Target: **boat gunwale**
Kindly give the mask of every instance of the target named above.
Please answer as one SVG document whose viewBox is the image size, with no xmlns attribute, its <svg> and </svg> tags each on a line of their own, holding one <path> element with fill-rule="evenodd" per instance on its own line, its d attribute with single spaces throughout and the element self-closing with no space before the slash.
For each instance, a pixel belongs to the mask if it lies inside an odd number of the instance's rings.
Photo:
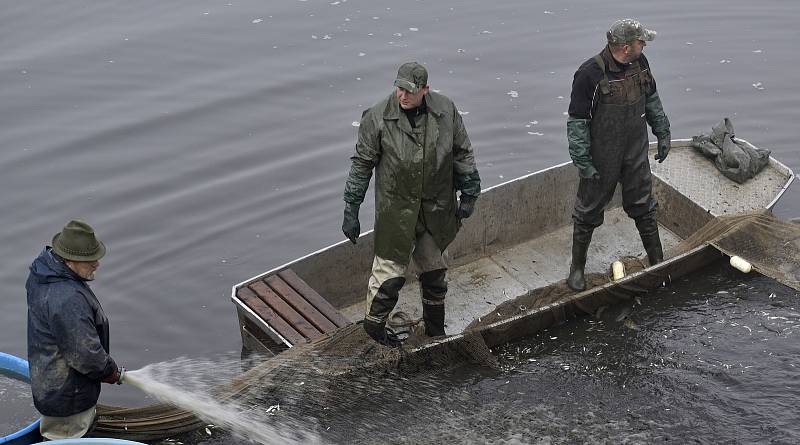
<svg viewBox="0 0 800 445">
<path fill-rule="evenodd" d="M 271 339 L 277 343 L 282 343 L 290 347 L 295 345 L 287 339 L 266 322 L 239 298 L 232 297 L 231 299 L 235 305 L 241 308 L 246 312 L 245 316 L 252 322 L 263 329 L 265 333 L 271 337 Z"/>
</svg>

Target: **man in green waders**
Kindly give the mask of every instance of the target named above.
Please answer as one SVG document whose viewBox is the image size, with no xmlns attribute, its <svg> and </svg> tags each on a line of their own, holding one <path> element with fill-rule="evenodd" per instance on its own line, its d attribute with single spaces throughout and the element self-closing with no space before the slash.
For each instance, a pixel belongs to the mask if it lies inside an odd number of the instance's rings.
<svg viewBox="0 0 800 445">
<path fill-rule="evenodd" d="M 657 202 L 652 193 L 652 178 L 647 154 L 648 146 L 647 124 L 658 139 L 656 160 L 663 163 L 670 149 L 670 123 L 664 112 L 647 58 L 641 53 L 647 42 L 655 38 L 656 32 L 646 29 L 636 20 L 624 19 L 615 22 L 606 34 L 608 45 L 597 55 L 584 62 L 574 75 L 567 129 L 570 155 L 579 172 L 580 181 L 573 213 L 574 224 L 571 267 L 567 283 L 574 291 L 585 290 L 584 268 L 593 230 L 603 223 L 604 210 L 613 195 L 618 182 L 622 184 L 623 209 L 635 222 L 651 265 L 663 261 L 663 255 L 656 218 Z"/>
<path fill-rule="evenodd" d="M 367 293 L 364 329 L 375 341 L 388 346 L 397 346 L 401 343 L 385 326 L 390 313 L 396 305 L 411 257 L 418 268 L 426 336 L 445 336 L 446 264 L 442 254 L 455 237 L 462 219 L 471 216 L 480 190 L 480 179 L 475 163 L 472 148 L 460 115 L 451 99 L 429 90 L 427 70 L 415 61 L 400 65 L 394 85 L 396 91 L 363 113 L 351 166 L 344 193 L 345 208 L 342 231 L 355 244 L 360 232 L 358 212 L 375 169 L 375 255 Z M 456 190 L 460 191 L 460 204 L 456 199 Z"/>
</svg>

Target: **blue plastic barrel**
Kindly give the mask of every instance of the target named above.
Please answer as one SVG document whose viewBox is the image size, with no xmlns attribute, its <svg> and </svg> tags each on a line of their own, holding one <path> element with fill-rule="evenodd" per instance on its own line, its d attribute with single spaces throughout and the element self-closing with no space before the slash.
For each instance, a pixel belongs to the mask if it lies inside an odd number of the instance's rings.
<svg viewBox="0 0 800 445">
<path fill-rule="evenodd" d="M 98 445 L 146 445 L 139 442 L 118 439 L 96 438 L 82 438 L 78 439 L 66 439 L 44 442 L 40 442 L 41 445 L 87 445 L 91 444 Z"/>
<path fill-rule="evenodd" d="M 104 438 L 90 438 L 66 439 L 43 442 L 39 430 L 40 419 L 37 420 L 25 428 L 13 434 L 0 438 L 0 444 L 5 445 L 34 445 L 38 444 L 51 445 L 86 445 L 90 444 L 99 445 L 147 445 L 142 443 L 127 440 Z M 28 362 L 25 360 L 11 355 L 0 352 L 0 369 L 14 377 L 27 382 L 30 380 Z"/>
<path fill-rule="evenodd" d="M 40 420 L 38 419 L 23 429 L 14 433 L 0 438 L 0 444 L 9 445 L 27 445 L 39 442 L 42 439 L 39 433 L 39 426 Z M 29 382 L 30 378 L 28 363 L 26 360 L 7 354 L 0 352 L 0 369 L 14 377 L 24 381 Z"/>
</svg>

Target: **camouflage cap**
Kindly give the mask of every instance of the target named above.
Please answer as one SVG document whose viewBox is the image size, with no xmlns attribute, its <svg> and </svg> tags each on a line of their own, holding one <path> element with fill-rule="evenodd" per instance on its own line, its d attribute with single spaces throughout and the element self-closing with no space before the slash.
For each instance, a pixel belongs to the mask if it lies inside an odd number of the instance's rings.
<svg viewBox="0 0 800 445">
<path fill-rule="evenodd" d="M 622 19 L 613 23 L 607 33 L 607 41 L 611 44 L 621 44 L 631 42 L 635 40 L 650 41 L 654 40 L 656 35 L 656 31 L 645 29 L 639 21 L 631 19 Z"/>
<path fill-rule="evenodd" d="M 416 93 L 423 87 L 427 85 L 428 75 L 426 68 L 415 61 L 402 64 L 398 70 L 397 77 L 394 81 L 394 86 L 408 91 L 412 93 Z"/>
</svg>

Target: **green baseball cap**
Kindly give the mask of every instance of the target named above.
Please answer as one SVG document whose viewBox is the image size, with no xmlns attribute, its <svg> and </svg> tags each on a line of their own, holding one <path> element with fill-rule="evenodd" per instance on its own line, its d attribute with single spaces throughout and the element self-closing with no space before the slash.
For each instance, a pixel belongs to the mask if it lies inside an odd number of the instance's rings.
<svg viewBox="0 0 800 445">
<path fill-rule="evenodd" d="M 72 220 L 65 225 L 61 232 L 55 235 L 52 240 L 53 252 L 62 258 L 73 261 L 86 262 L 98 260 L 104 256 L 106 252 L 105 245 L 96 238 L 93 228 L 88 224 L 79 220 Z"/>
<path fill-rule="evenodd" d="M 394 81 L 394 86 L 408 91 L 411 93 L 417 93 L 419 90 L 427 85 L 428 75 L 427 71 L 424 66 L 416 62 L 409 62 L 401 65 L 398 70 L 397 77 Z"/>
<path fill-rule="evenodd" d="M 607 41 L 611 44 L 622 44 L 634 41 L 634 40 L 651 41 L 656 37 L 656 31 L 645 29 L 639 21 L 631 19 L 621 19 L 613 23 L 607 33 Z"/>
</svg>

